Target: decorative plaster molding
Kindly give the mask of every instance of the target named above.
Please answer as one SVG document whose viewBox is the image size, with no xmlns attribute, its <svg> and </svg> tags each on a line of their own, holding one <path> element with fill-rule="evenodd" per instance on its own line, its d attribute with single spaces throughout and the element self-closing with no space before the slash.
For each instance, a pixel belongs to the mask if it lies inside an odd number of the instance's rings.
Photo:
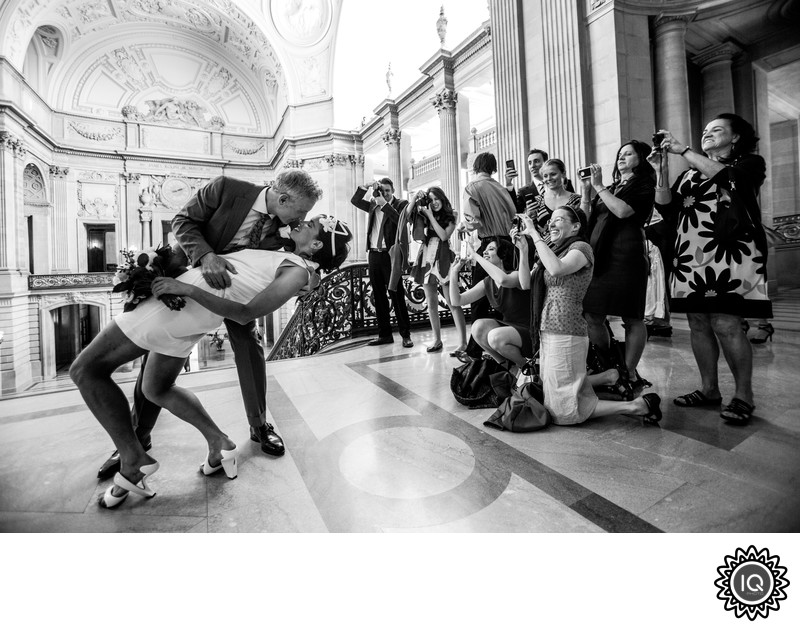
<svg viewBox="0 0 800 631">
<path fill-rule="evenodd" d="M 676 28 L 685 30 L 688 25 L 694 18 L 694 14 L 686 14 L 670 15 L 660 14 L 655 21 L 655 26 L 657 30 L 664 30 L 667 28 Z"/>
<path fill-rule="evenodd" d="M 41 275 L 30 275 L 28 278 L 28 285 L 31 290 L 51 289 L 65 287 L 108 287 L 112 285 L 114 273 L 92 273 L 90 274 L 63 274 Z M 57 302 L 61 302 L 64 297 L 60 294 L 49 294 L 42 297 L 43 301 L 51 303 Z"/>
<path fill-rule="evenodd" d="M 116 183 L 118 180 L 118 174 L 114 173 L 101 172 L 97 171 L 85 171 L 78 173 L 77 179 L 80 181 L 90 181 L 111 182 Z"/>
<path fill-rule="evenodd" d="M 152 222 L 153 212 L 152 210 L 145 210 L 143 209 L 139 211 L 140 213 L 140 223 L 148 223 Z"/>
<path fill-rule="evenodd" d="M 0 145 L 5 147 L 13 152 L 15 157 L 20 158 L 24 158 L 27 154 L 27 150 L 22 139 L 11 133 L 6 131 L 0 131 Z"/>
<path fill-rule="evenodd" d="M 79 182 L 77 191 L 80 208 L 77 214 L 80 217 L 113 218 L 118 218 L 118 189 L 117 185 L 106 182 Z"/>
<path fill-rule="evenodd" d="M 353 165 L 357 166 L 362 167 L 365 165 L 365 157 L 362 153 L 361 155 L 351 156 L 351 158 Z"/>
<path fill-rule="evenodd" d="M 45 185 L 40 169 L 34 165 L 28 163 L 23 172 L 23 200 L 26 205 L 33 203 L 47 203 Z"/>
<path fill-rule="evenodd" d="M 122 175 L 126 183 L 129 184 L 138 183 L 142 175 L 138 173 L 123 173 Z"/>
<path fill-rule="evenodd" d="M 112 140 L 113 138 L 122 136 L 122 130 L 119 128 L 106 128 L 102 131 L 94 131 L 70 120 L 69 126 L 81 136 L 90 140 L 101 142 Z"/>
<path fill-rule="evenodd" d="M 457 94 L 453 89 L 446 88 L 429 99 L 438 112 L 440 112 L 444 109 L 455 109 L 457 102 Z"/>
<path fill-rule="evenodd" d="M 325 160 L 329 167 L 342 166 L 352 166 L 355 162 L 355 156 L 347 154 L 341 154 L 337 153 L 335 154 L 331 154 L 324 156 L 324 160 Z"/>
<path fill-rule="evenodd" d="M 264 143 L 235 144 L 231 141 L 228 141 L 224 146 L 239 155 L 251 156 L 256 154 L 266 147 Z"/>
<path fill-rule="evenodd" d="M 286 159 L 283 166 L 287 169 L 298 169 L 303 168 L 304 160 L 298 159 Z"/>
<path fill-rule="evenodd" d="M 207 120 L 205 108 L 193 100 L 185 100 L 172 97 L 162 99 L 145 101 L 150 111 L 142 115 L 134 106 L 124 106 L 121 111 L 124 118 L 128 120 L 163 123 L 177 127 L 197 127 L 204 129 L 222 130 L 225 126 L 224 120 L 216 115 Z"/>
<path fill-rule="evenodd" d="M 712 65 L 717 62 L 722 61 L 729 61 L 742 52 L 741 48 L 731 41 L 727 41 L 722 43 L 708 47 L 692 57 L 692 61 L 702 69 Z"/>
<path fill-rule="evenodd" d="M 382 139 L 387 146 L 395 144 L 399 144 L 401 137 L 401 131 L 395 128 L 391 128 L 381 136 Z"/>
<path fill-rule="evenodd" d="M 49 168 L 49 172 L 54 179 L 65 179 L 69 173 L 70 169 L 67 167 L 52 165 Z"/>
</svg>

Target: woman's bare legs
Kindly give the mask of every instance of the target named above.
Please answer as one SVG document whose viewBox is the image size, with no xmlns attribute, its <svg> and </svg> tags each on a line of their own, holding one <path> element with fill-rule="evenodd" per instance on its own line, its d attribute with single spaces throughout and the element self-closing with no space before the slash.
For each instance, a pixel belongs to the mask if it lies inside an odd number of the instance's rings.
<svg viewBox="0 0 800 631">
<path fill-rule="evenodd" d="M 441 342 L 441 336 L 439 310 L 437 285 L 435 283 L 427 283 L 423 285 L 429 319 L 434 336 L 434 345 Z"/>
<path fill-rule="evenodd" d="M 721 395 L 718 384 L 718 372 L 719 346 L 711 325 L 711 320 L 709 314 L 699 313 L 687 313 L 687 318 L 690 329 L 690 337 L 692 349 L 701 377 L 701 391 L 708 399 L 719 399 Z M 741 333 L 740 319 L 737 317 L 737 324 Z"/>
<path fill-rule="evenodd" d="M 598 386 L 607 386 L 616 384 L 620 377 L 619 370 L 612 368 L 601 373 L 586 375 L 590 385 L 594 388 Z"/>
<path fill-rule="evenodd" d="M 634 415 L 640 416 L 646 414 L 649 410 L 646 402 L 641 396 L 631 401 L 613 401 L 599 400 L 593 412 L 588 418 L 595 418 L 617 414 Z"/>
<path fill-rule="evenodd" d="M 725 314 L 713 313 L 709 318 L 711 329 L 718 340 L 727 363 L 731 370 L 735 381 L 735 392 L 733 396 L 752 405 L 753 401 L 752 380 L 752 347 L 746 335 L 741 329 L 741 317 Z"/>
<path fill-rule="evenodd" d="M 219 428 L 210 417 L 200 401 L 191 391 L 176 385 L 175 381 L 182 369 L 186 358 L 173 357 L 151 352 L 146 365 L 143 380 L 143 391 L 147 399 L 164 408 L 199 430 L 208 443 L 209 463 L 212 467 L 219 465 L 222 458 L 220 450 L 232 450 L 237 446 Z"/>
<path fill-rule="evenodd" d="M 606 325 L 606 316 L 602 314 L 585 313 L 584 317 L 587 322 L 588 330 L 589 342 L 606 354 L 610 351 L 610 337 L 608 329 Z"/>
<path fill-rule="evenodd" d="M 135 345 L 130 339 L 126 337 L 115 323 L 111 322 L 79 355 L 70 368 L 69 374 L 90 410 L 110 436 L 120 454 L 121 471 L 123 475 L 136 485 L 142 477 L 139 467 L 157 462 L 145 452 L 136 436 L 131 422 L 130 409 L 127 398 L 110 376 L 116 368 L 144 354 L 145 350 Z"/>
<path fill-rule="evenodd" d="M 622 318 L 625 326 L 625 360 L 629 375 L 633 378 L 635 372 L 644 350 L 647 340 L 647 330 L 643 320 L 639 319 Z"/>
<path fill-rule="evenodd" d="M 449 287 L 445 285 L 441 287 L 441 292 L 452 315 L 459 338 L 459 344 L 455 351 L 464 351 L 467 346 L 467 331 L 464 313 L 462 307 L 452 305 L 449 295 Z"/>
</svg>

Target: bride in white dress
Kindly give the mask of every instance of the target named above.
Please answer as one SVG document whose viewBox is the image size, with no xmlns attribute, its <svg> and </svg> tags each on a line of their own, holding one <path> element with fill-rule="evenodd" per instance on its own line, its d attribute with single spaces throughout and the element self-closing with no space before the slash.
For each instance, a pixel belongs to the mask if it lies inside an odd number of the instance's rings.
<svg viewBox="0 0 800 631">
<path fill-rule="evenodd" d="M 244 324 L 274 311 L 305 287 L 317 266 L 326 271 L 337 268 L 346 258 L 352 235 L 346 225 L 332 217 L 322 215 L 301 223 L 290 233 L 295 245 L 295 253 L 248 249 L 221 255 L 235 266 L 230 288 L 214 290 L 205 282 L 199 268 L 192 269 L 175 279 L 159 278 L 152 283 L 153 297 L 141 302 L 136 309 L 118 315 L 75 360 L 70 369 L 70 375 L 91 411 L 111 437 L 120 453 L 120 469 L 100 503 L 108 509 L 119 505 L 131 492 L 146 497 L 156 495 L 146 481 L 160 466 L 141 446 L 132 429 L 127 398 L 110 376 L 115 369 L 150 351 L 143 378 L 143 390 L 147 398 L 197 428 L 208 442 L 208 454 L 201 468 L 206 475 L 223 470 L 230 479 L 237 476 L 237 446 L 216 425 L 195 395 L 175 382 L 193 346 L 208 332 L 215 329 L 227 318 Z M 171 311 L 157 298 L 164 294 L 186 296 L 186 306 L 179 311 Z"/>
</svg>

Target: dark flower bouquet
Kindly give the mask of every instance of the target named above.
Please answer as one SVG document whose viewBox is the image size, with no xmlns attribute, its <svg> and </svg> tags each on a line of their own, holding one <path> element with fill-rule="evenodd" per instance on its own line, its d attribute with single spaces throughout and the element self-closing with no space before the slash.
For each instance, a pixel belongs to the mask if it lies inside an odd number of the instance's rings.
<svg viewBox="0 0 800 631">
<path fill-rule="evenodd" d="M 132 311 L 138 303 L 152 295 L 151 284 L 154 279 L 160 277 L 166 277 L 175 278 L 187 270 L 187 260 L 182 251 L 175 252 L 169 245 L 161 247 L 148 249 L 137 252 L 130 250 L 121 250 L 123 262 L 118 269 L 114 278 L 113 293 L 127 292 L 123 312 Z M 181 310 L 185 305 L 185 298 L 172 295 L 162 295 L 160 299 L 170 310 Z"/>
</svg>

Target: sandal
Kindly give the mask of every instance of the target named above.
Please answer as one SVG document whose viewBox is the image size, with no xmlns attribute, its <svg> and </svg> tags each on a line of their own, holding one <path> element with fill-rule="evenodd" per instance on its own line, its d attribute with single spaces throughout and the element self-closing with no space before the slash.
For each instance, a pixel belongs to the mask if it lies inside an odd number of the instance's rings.
<svg viewBox="0 0 800 631">
<path fill-rule="evenodd" d="M 744 425 L 748 423 L 756 407 L 738 398 L 733 398 L 726 408 L 721 412 L 720 416 L 728 423 L 734 425 Z"/>
<path fill-rule="evenodd" d="M 704 393 L 699 390 L 692 391 L 693 392 L 677 397 L 673 400 L 674 404 L 680 407 L 713 407 L 722 404 L 722 398 L 712 399 L 708 398 Z"/>
<path fill-rule="evenodd" d="M 209 456 L 207 455 L 206 460 L 200 466 L 200 472 L 207 476 L 211 475 L 223 469 L 228 479 L 235 479 L 238 474 L 238 451 L 235 446 L 232 450 L 221 450 L 220 452 L 222 457 L 220 463 L 216 467 L 210 464 Z"/>
<path fill-rule="evenodd" d="M 131 492 L 149 498 L 155 496 L 156 492 L 151 489 L 147 483 L 147 479 L 159 469 L 159 462 L 148 465 L 144 465 L 138 469 L 144 476 L 137 485 L 126 478 L 118 471 L 115 475 L 113 481 L 114 484 L 108 487 L 99 503 L 101 507 L 109 509 L 117 508 L 128 496 Z M 122 496 L 117 496 L 112 493 L 115 484 L 126 492 Z"/>
<path fill-rule="evenodd" d="M 438 352 L 442 350 L 443 346 L 443 345 L 442 341 L 437 341 L 435 344 L 430 347 L 426 349 L 428 353 Z"/>
<path fill-rule="evenodd" d="M 642 421 L 644 425 L 658 425 L 660 420 L 662 419 L 662 412 L 660 408 L 661 399 L 657 393 L 649 393 L 642 396 L 648 408 L 648 412 L 642 416 Z"/>
</svg>

